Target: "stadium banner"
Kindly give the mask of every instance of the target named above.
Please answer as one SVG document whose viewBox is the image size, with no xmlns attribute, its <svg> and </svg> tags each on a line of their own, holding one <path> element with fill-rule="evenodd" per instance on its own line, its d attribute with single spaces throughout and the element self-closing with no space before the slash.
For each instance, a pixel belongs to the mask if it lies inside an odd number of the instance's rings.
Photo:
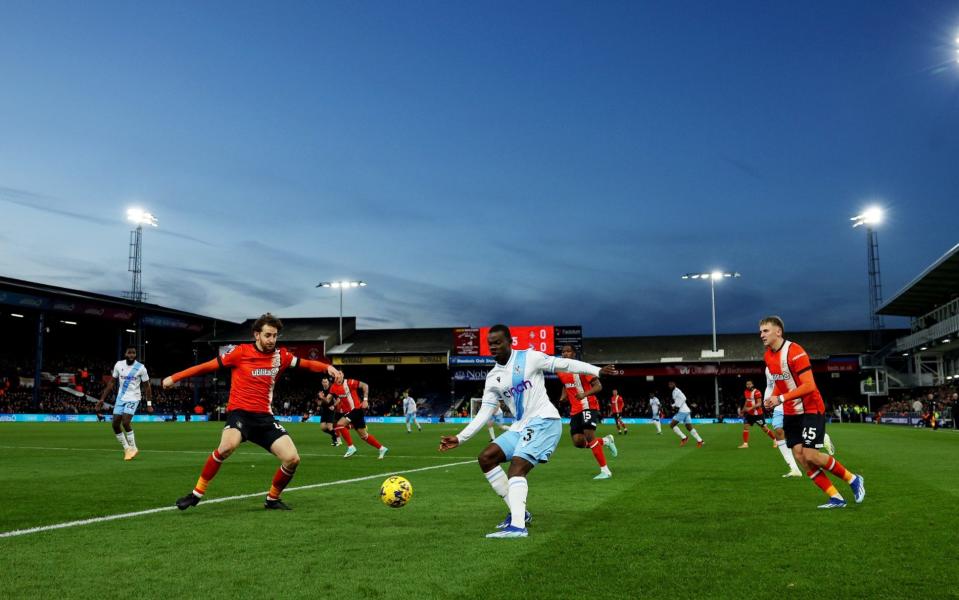
<svg viewBox="0 0 959 600">
<path fill-rule="evenodd" d="M 0 422 L 98 422 L 97 416 L 93 414 L 20 414 L 0 413 Z M 184 415 L 149 414 L 133 416 L 133 422 L 164 422 L 171 421 L 175 418 L 177 422 L 186 422 Z M 190 421 L 208 422 L 207 415 L 190 415 Z M 108 414 L 107 421 L 110 418 Z"/>
<path fill-rule="evenodd" d="M 447 366 L 447 354 L 433 354 L 431 355 L 382 355 L 332 356 L 333 365 L 440 365 Z"/>
<path fill-rule="evenodd" d="M 572 346 L 578 359 L 582 359 L 583 355 L 583 334 L 581 326 L 554 326 L 554 350 L 553 354 L 557 356 L 561 354 L 563 346 L 568 345 Z"/>
<path fill-rule="evenodd" d="M 453 371 L 453 380 L 456 381 L 486 381 L 485 380 L 489 371 L 480 369 L 457 369 Z"/>
<path fill-rule="evenodd" d="M 717 376 L 749 375 L 760 376 L 764 375 L 765 367 L 763 363 L 755 364 L 734 364 L 730 365 L 702 364 L 653 365 L 647 366 L 624 367 L 617 370 L 617 375 L 629 377 L 648 376 Z M 818 373 L 829 372 L 855 372 L 859 370 L 858 362 L 836 361 L 831 360 L 825 361 L 813 361 L 813 371 Z"/>
<path fill-rule="evenodd" d="M 301 359 L 314 360 L 329 363 L 329 359 L 325 356 L 325 342 L 316 343 L 284 343 L 280 345 Z"/>
<path fill-rule="evenodd" d="M 480 354 L 479 329 L 475 328 L 454 328 L 453 349 L 454 354 L 463 355 L 475 356 Z"/>
<path fill-rule="evenodd" d="M 491 367 L 495 364 L 495 360 L 491 357 L 487 356 L 461 356 L 454 355 L 449 358 L 449 366 L 470 366 Z"/>
</svg>

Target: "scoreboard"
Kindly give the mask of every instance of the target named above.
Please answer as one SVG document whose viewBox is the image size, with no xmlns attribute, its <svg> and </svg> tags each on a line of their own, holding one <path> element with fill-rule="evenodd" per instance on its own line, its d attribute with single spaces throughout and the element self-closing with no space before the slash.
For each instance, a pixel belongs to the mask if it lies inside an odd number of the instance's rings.
<svg viewBox="0 0 959 600">
<path fill-rule="evenodd" d="M 513 336 L 513 350 L 526 350 L 530 348 L 549 354 L 558 355 L 565 344 L 571 344 L 576 351 L 576 355 L 581 356 L 583 349 L 583 328 L 578 326 L 538 325 L 509 325 L 509 331 Z M 479 352 L 481 356 L 490 356 L 489 345 L 485 340 L 489 332 L 489 327 L 480 327 L 479 332 Z"/>
</svg>

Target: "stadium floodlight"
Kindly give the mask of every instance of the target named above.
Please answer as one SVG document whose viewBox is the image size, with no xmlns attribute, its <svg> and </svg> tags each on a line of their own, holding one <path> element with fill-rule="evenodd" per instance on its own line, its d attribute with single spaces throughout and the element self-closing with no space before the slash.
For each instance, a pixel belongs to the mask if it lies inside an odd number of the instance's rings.
<svg viewBox="0 0 959 600">
<path fill-rule="evenodd" d="M 340 302 L 339 311 L 339 337 L 338 344 L 343 344 L 343 289 L 348 288 L 367 287 L 367 282 L 360 280 L 355 281 L 349 280 L 343 280 L 339 281 L 333 281 L 321 282 L 316 285 L 317 288 L 330 288 L 339 290 L 339 298 Z"/>
<path fill-rule="evenodd" d="M 849 219 L 853 222 L 853 227 L 864 226 L 871 227 L 881 223 L 884 217 L 884 212 L 882 208 L 877 206 L 871 206 L 866 209 L 860 214 Z"/>
<path fill-rule="evenodd" d="M 24 316 L 23 314 L 15 313 L 10 313 L 10 316 L 16 318 L 24 318 Z"/>
<path fill-rule="evenodd" d="M 158 220 L 154 215 L 137 207 L 132 207 L 127 210 L 127 219 L 131 222 L 139 226 L 147 225 L 154 227 L 158 227 Z"/>
<path fill-rule="evenodd" d="M 714 356 L 717 352 L 716 310 L 715 295 L 715 286 L 716 282 L 728 278 L 738 278 L 742 275 L 737 272 L 728 272 L 720 270 L 714 270 L 709 273 L 688 273 L 683 275 L 681 279 L 688 280 L 695 279 L 704 280 L 708 279 L 710 283 L 712 314 L 712 349 Z M 719 416 L 720 406 L 718 379 L 718 374 L 714 378 L 715 402 L 717 418 Z"/>
</svg>

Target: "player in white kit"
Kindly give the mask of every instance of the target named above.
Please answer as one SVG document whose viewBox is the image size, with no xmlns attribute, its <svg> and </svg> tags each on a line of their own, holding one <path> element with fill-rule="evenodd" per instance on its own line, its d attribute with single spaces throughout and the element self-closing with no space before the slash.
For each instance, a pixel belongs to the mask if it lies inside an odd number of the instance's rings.
<svg viewBox="0 0 959 600">
<path fill-rule="evenodd" d="M 406 428 L 408 433 L 411 433 L 411 422 L 416 425 L 418 431 L 422 431 L 422 428 L 418 422 L 417 417 L 417 407 L 416 400 L 410 396 L 409 389 L 403 391 L 402 399 Z"/>
<path fill-rule="evenodd" d="M 661 402 L 658 398 L 655 393 L 651 391 L 649 394 L 649 400 L 651 417 L 653 420 L 657 431 L 657 435 L 661 435 Z"/>
<path fill-rule="evenodd" d="M 696 430 L 692 425 L 691 412 L 688 407 L 686 397 L 672 380 L 668 384 L 672 392 L 673 407 L 677 410 L 670 423 L 670 427 L 681 439 L 680 446 L 684 446 L 688 442 L 688 437 L 679 429 L 678 424 L 683 423 L 688 431 L 697 441 L 697 447 L 701 448 L 704 442 Z"/>
<path fill-rule="evenodd" d="M 142 363 L 136 361 L 136 348 L 128 347 L 125 352 L 125 360 L 116 362 L 111 377 L 94 410 L 99 413 L 107 397 L 119 381 L 120 388 L 114 403 L 112 426 L 117 439 L 124 451 L 124 460 L 132 460 L 138 453 L 131 422 L 141 400 L 141 396 L 146 395 L 147 411 L 152 413 L 152 393 L 146 368 Z"/>
<path fill-rule="evenodd" d="M 612 375 L 617 372 L 611 364 L 601 368 L 577 360 L 555 357 L 533 350 L 515 350 L 511 349 L 512 337 L 507 326 L 499 324 L 490 328 L 487 341 L 495 363 L 487 376 L 480 410 L 466 427 L 456 436 L 441 437 L 440 451 L 447 451 L 457 447 L 484 427 L 502 401 L 514 416 L 514 422 L 508 431 L 499 436 L 480 453 L 478 462 L 493 490 L 506 502 L 510 512 L 507 517 L 488 538 L 516 538 L 529 536 L 525 525 L 531 518 L 526 509 L 528 490 L 527 475 L 537 463 L 546 463 L 555 450 L 562 433 L 561 415 L 547 396 L 544 383 L 544 371 L 555 372 L 559 371 L 594 375 Z M 508 473 L 504 473 L 499 464 L 510 461 Z"/>
</svg>

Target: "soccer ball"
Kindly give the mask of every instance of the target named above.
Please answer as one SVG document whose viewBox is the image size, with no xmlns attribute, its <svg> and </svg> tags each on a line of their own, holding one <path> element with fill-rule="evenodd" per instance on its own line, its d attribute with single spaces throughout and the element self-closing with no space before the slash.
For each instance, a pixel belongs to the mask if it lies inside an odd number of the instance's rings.
<svg viewBox="0 0 959 600">
<path fill-rule="evenodd" d="M 380 490 L 380 499 L 386 505 L 393 508 L 399 508 L 405 506 L 412 496 L 413 489 L 409 481 L 405 478 L 401 476 L 391 476 L 382 483 Z"/>
</svg>

